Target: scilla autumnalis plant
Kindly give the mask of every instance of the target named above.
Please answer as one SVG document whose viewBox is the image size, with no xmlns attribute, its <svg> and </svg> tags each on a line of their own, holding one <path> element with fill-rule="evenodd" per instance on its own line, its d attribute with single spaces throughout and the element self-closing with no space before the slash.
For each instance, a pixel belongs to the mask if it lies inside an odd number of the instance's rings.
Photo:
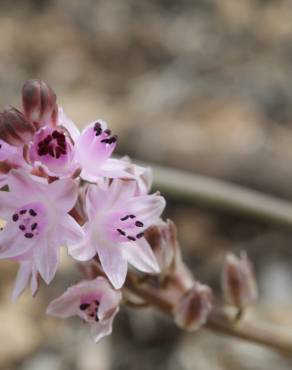
<svg viewBox="0 0 292 370">
<path fill-rule="evenodd" d="M 158 193 L 150 193 L 152 178 L 151 168 L 135 164 L 128 157 L 112 158 L 118 139 L 111 131 L 104 120 L 98 119 L 88 124 L 81 132 L 58 105 L 55 93 L 43 80 L 28 80 L 22 88 L 22 110 L 10 106 L 0 113 L 0 215 L 5 225 L 0 232 L 0 258 L 15 261 L 19 266 L 11 299 L 15 301 L 29 284 L 32 296 L 36 295 L 43 282 L 51 285 L 56 275 L 60 259 L 60 249 L 65 247 L 83 277 L 47 306 L 47 314 L 64 319 L 75 315 L 88 324 L 92 339 L 96 342 L 111 333 L 114 319 L 123 303 L 136 307 L 152 306 L 164 312 L 183 330 L 193 331 L 205 326 L 209 329 L 280 349 L 289 347 L 290 343 L 268 338 L 267 331 L 243 326 L 240 330 L 237 323 L 243 312 L 257 298 L 257 288 L 251 264 L 244 252 L 239 258 L 229 254 L 224 265 L 222 275 L 223 298 L 234 309 L 231 315 L 225 309 L 225 303 L 216 304 L 211 288 L 197 281 L 183 260 L 174 223 L 169 220 L 163 221 L 162 214 L 166 204 L 164 197 Z"/>
</svg>

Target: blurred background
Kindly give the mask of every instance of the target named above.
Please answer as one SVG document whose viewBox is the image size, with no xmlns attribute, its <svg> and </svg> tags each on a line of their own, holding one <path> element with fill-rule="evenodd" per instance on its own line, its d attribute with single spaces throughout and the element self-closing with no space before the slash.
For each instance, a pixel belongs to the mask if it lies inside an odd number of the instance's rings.
<svg viewBox="0 0 292 370">
<path fill-rule="evenodd" d="M 65 111 L 80 127 L 99 117 L 106 119 L 111 129 L 119 135 L 118 155 L 130 154 L 133 158 L 175 167 L 223 179 L 287 199 L 292 200 L 292 4 L 289 0 L 119 0 L 54 0 L 2 1 L 0 5 L 0 79 L 1 109 L 8 104 L 20 107 L 20 88 L 27 78 L 42 78 L 54 88 Z M 211 370 L 292 369 L 292 361 L 270 350 L 202 330 L 193 334 L 182 333 L 166 318 L 151 310 L 136 311 L 123 308 L 115 322 L 113 335 L 96 345 L 91 342 L 87 327 L 78 320 L 59 321 L 45 316 L 44 311 L 49 301 L 80 278 L 65 255 L 58 275 L 50 287 L 43 286 L 34 300 L 26 293 L 15 305 L 9 301 L 16 270 L 14 263 L 0 262 L 0 369 L 11 370 L 193 370 Z M 260 289 L 260 302 L 248 314 L 292 329 L 292 234 L 289 230 L 221 212 L 168 199 L 169 203 L 165 215 L 177 223 L 184 257 L 198 279 L 210 285 L 220 295 L 219 279 L 222 262 L 227 251 L 246 249 L 256 268 Z"/>
</svg>

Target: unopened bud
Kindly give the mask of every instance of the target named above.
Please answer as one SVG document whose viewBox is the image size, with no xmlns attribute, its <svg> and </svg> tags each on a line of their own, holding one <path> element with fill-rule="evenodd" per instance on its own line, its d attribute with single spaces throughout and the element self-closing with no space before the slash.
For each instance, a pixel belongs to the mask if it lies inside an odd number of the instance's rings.
<svg viewBox="0 0 292 370">
<path fill-rule="evenodd" d="M 212 309 L 212 292 L 209 287 L 198 282 L 196 282 L 191 290 L 188 291 L 182 298 L 176 307 L 174 311 L 174 319 L 177 325 L 182 328 L 189 331 L 193 331 L 198 329 L 205 324 Z"/>
<path fill-rule="evenodd" d="M 35 79 L 37 80 L 28 80 L 24 85 L 22 89 L 22 98 L 23 110 L 26 117 L 37 129 L 45 125 L 56 126 L 58 113 L 58 108 L 56 102 L 56 95 L 54 92 L 44 81 Z"/>
<path fill-rule="evenodd" d="M 226 257 L 225 266 L 224 264 L 222 275 L 222 289 L 224 298 L 227 303 L 236 307 L 242 309 L 254 302 L 257 298 L 258 294 L 256 281 L 253 269 L 251 263 L 248 258 L 246 252 L 241 252 L 240 256 L 239 258 L 230 252 Z"/>
<path fill-rule="evenodd" d="M 0 113 L 0 139 L 11 145 L 16 146 L 20 146 L 30 141 L 34 134 L 35 130 L 34 126 L 29 122 L 27 120 L 23 114 L 15 108 L 9 107 L 5 109 Z"/>
<path fill-rule="evenodd" d="M 176 228 L 173 222 L 169 220 L 166 222 L 160 221 L 157 225 L 153 225 L 146 230 L 144 234 L 152 249 L 155 255 L 162 273 L 163 273 L 170 269 L 174 263 L 175 256 L 178 246 L 176 232 Z"/>
<path fill-rule="evenodd" d="M 151 247 L 155 255 L 161 270 L 159 277 L 161 286 L 163 286 L 172 300 L 177 300 L 189 290 L 193 286 L 194 282 L 193 275 L 185 264 L 182 259 L 180 247 L 177 238 L 177 233 L 175 225 L 172 221 L 163 222 L 162 220 L 157 224 L 150 227 L 145 231 L 145 236 Z"/>
</svg>

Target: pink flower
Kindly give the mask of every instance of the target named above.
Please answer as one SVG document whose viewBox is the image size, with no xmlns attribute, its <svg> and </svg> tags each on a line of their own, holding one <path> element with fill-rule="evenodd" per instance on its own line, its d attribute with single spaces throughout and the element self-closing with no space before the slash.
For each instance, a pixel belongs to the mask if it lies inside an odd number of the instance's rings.
<svg viewBox="0 0 292 370">
<path fill-rule="evenodd" d="M 29 150 L 29 161 L 36 167 L 42 166 L 48 175 L 52 176 L 63 177 L 72 175 L 78 168 L 78 164 L 74 160 L 74 146 L 72 140 L 64 130 L 57 128 L 43 127 L 36 134 Z"/>
<path fill-rule="evenodd" d="M 101 177 L 116 178 L 133 178 L 125 170 L 127 163 L 125 163 L 116 159 L 111 159 L 110 157 L 116 147 L 117 139 L 117 135 L 112 135 L 111 131 L 107 127 L 106 121 L 99 120 L 87 125 L 76 142 L 77 158 L 78 162 L 80 163 L 82 168 L 81 177 L 85 180 L 91 182 L 95 182 L 99 181 Z"/>
<path fill-rule="evenodd" d="M 48 285 L 56 273 L 59 257 L 59 247 L 65 244 L 78 242 L 83 237 L 83 233 L 82 229 L 68 213 L 73 207 L 77 198 L 77 187 L 74 181 L 69 179 L 59 180 L 49 184 L 39 182 L 34 180 L 22 170 L 12 170 L 8 177 L 9 192 L 0 192 L 0 216 L 7 221 L 4 230 L 0 232 L 0 258 L 18 258 L 30 252 L 31 259 L 35 265 L 36 269 Z"/>
<path fill-rule="evenodd" d="M 136 188 L 136 181 L 131 181 L 113 180 L 110 186 L 105 190 L 93 185 L 89 187 L 86 195 L 85 204 L 88 218 L 88 222 L 83 226 L 86 233 L 85 239 L 79 244 L 69 247 L 69 252 L 75 259 L 83 261 L 91 259 L 97 253 L 104 271 L 115 288 L 119 289 L 123 284 L 126 278 L 128 262 L 136 268 L 141 271 L 149 273 L 159 273 L 159 267 L 155 257 L 148 243 L 144 237 L 144 230 L 156 222 L 159 218 L 165 206 L 165 199 L 157 194 L 141 196 L 135 196 Z"/>
<path fill-rule="evenodd" d="M 46 312 L 47 314 L 61 318 L 67 318 L 73 316 L 78 316 L 90 325 L 91 333 L 93 339 L 96 343 L 103 337 L 111 334 L 113 320 L 119 309 L 119 303 L 121 299 L 121 293 L 113 289 L 105 278 L 99 277 L 94 280 L 85 280 L 67 289 L 65 293 L 58 298 L 52 301 L 49 305 Z"/>
</svg>

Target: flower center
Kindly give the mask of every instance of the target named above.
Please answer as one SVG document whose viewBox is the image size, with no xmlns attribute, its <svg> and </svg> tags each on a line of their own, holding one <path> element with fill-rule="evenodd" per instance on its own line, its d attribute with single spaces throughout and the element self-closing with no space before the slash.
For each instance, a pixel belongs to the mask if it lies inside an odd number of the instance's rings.
<svg viewBox="0 0 292 370">
<path fill-rule="evenodd" d="M 61 155 L 65 155 L 67 153 L 67 149 L 66 138 L 64 134 L 55 130 L 51 134 L 47 135 L 43 140 L 38 143 L 38 153 L 40 156 L 49 155 L 54 158 L 60 158 Z"/>
<path fill-rule="evenodd" d="M 89 302 L 85 301 L 81 301 L 79 308 L 85 315 L 87 321 L 94 321 L 98 322 L 99 320 L 98 314 L 98 310 L 100 303 L 98 300 L 94 300 Z"/>
<path fill-rule="evenodd" d="M 116 232 L 120 235 L 119 236 L 126 240 L 123 241 L 136 241 L 136 239 L 140 239 L 144 236 L 144 232 L 141 232 L 141 228 L 145 227 L 144 226 L 143 222 L 137 219 L 135 215 L 133 214 L 126 214 L 120 218 L 117 224 Z"/>
<path fill-rule="evenodd" d="M 43 229 L 46 223 L 46 217 L 45 213 L 44 208 L 41 204 L 37 203 L 32 203 L 18 209 L 12 216 L 12 220 L 17 226 L 19 231 L 23 234 L 25 238 L 31 239 L 39 235 L 39 234 Z"/>
<path fill-rule="evenodd" d="M 104 144 L 112 144 L 116 142 L 117 141 L 117 137 L 116 135 L 112 135 L 111 137 L 111 130 L 107 129 L 103 130 L 100 123 L 98 122 L 96 122 L 93 128 L 96 137 L 101 136 L 101 138 L 100 142 Z"/>
</svg>

